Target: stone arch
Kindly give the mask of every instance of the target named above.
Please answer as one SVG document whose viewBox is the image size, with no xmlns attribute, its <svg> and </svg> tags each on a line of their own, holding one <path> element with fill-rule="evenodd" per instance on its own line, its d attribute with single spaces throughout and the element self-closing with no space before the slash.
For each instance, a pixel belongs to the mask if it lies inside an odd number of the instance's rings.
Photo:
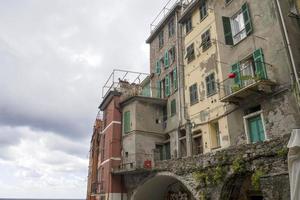
<svg viewBox="0 0 300 200">
<path fill-rule="evenodd" d="M 169 200 L 168 196 L 172 195 L 176 195 L 184 197 L 185 197 L 185 195 L 187 200 L 195 200 L 196 194 L 192 187 L 182 178 L 170 172 L 159 172 L 150 175 L 142 181 L 140 185 L 135 189 L 131 197 L 131 200 L 142 200 L 140 199 L 147 200 Z"/>
<path fill-rule="evenodd" d="M 255 190 L 252 185 L 251 180 L 251 175 L 253 175 L 249 172 L 250 173 L 238 174 L 234 174 L 227 178 L 225 181 L 221 191 L 220 198 L 218 199 L 227 200 L 262 200 L 263 198 L 261 191 Z"/>
</svg>

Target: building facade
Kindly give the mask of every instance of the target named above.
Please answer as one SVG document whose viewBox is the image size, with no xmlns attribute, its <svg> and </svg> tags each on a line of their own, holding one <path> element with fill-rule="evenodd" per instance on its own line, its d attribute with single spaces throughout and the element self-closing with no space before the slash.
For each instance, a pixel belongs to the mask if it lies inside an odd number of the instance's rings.
<svg viewBox="0 0 300 200">
<path fill-rule="evenodd" d="M 205 199 L 278 199 L 289 196 L 289 191 L 285 143 L 292 130 L 300 127 L 299 97 L 300 35 L 299 1 L 295 0 L 193 0 L 191 1 L 177 1 L 169 7 L 164 6 L 165 13 L 158 21 L 151 24 L 152 30 L 146 42 L 150 45 L 150 66 L 149 74 L 119 70 L 114 71 L 103 88 L 104 93 L 100 108 L 103 113 L 99 126 L 95 126 L 91 144 L 87 199 L 111 200 L 128 199 L 136 200 Z M 284 185 L 280 194 L 277 192 L 280 185 Z M 133 74 L 136 78 L 129 80 L 128 76 Z"/>
</svg>

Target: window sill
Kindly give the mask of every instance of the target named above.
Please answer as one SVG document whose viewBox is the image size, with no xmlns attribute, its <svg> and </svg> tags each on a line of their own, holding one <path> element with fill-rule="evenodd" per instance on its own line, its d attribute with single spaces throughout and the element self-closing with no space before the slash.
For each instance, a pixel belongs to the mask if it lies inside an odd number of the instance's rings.
<svg viewBox="0 0 300 200">
<path fill-rule="evenodd" d="M 214 93 L 208 94 L 207 93 L 207 98 L 211 97 L 217 94 L 216 90 Z"/>
<path fill-rule="evenodd" d="M 208 12 L 202 19 L 200 16 L 200 23 L 203 22 L 208 16 Z"/>
<path fill-rule="evenodd" d="M 200 102 L 199 101 L 198 99 L 197 101 L 193 102 L 190 103 L 190 106 L 192 106 Z"/>
<path fill-rule="evenodd" d="M 188 34 L 189 36 L 189 32 L 190 34 L 193 30 L 193 28 L 192 28 L 187 32 L 185 34 L 185 38 Z"/>
</svg>

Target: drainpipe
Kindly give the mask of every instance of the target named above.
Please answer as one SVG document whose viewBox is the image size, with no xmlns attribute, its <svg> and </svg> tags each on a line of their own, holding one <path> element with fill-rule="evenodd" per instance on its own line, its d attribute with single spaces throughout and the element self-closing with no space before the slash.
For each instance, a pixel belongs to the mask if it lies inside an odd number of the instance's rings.
<svg viewBox="0 0 300 200">
<path fill-rule="evenodd" d="M 179 86 L 179 91 L 178 93 L 180 106 L 179 113 L 180 118 L 178 130 L 177 139 L 177 146 L 178 154 L 180 154 L 179 147 L 179 137 L 180 125 L 181 127 L 183 121 L 185 122 L 186 134 L 186 139 L 187 147 L 190 149 L 187 149 L 187 156 L 190 156 L 192 153 L 192 142 L 191 137 L 192 139 L 190 121 L 187 116 L 184 103 L 185 101 L 185 82 L 184 68 L 183 70 L 184 65 L 182 62 L 182 44 L 183 46 L 182 33 L 181 26 L 177 23 L 178 19 L 178 12 L 176 15 L 176 21 L 177 39 L 177 43 L 176 47 L 177 51 L 176 61 L 178 66 L 178 72 L 179 76 L 178 80 Z M 182 0 L 180 1 L 181 7 L 181 11 L 182 13 L 184 1 Z M 178 53 L 180 52 L 181 54 Z"/>
<path fill-rule="evenodd" d="M 294 75 L 296 83 L 296 88 L 298 88 L 298 92 L 300 95 L 300 83 L 299 78 L 297 72 L 296 66 L 293 54 L 291 46 L 290 41 L 287 30 L 286 23 L 285 23 L 282 11 L 279 0 L 275 0 L 276 2 L 277 8 L 279 12 L 281 22 L 284 33 L 284 35 L 288 49 L 289 58 L 291 62 L 292 66 L 292 72 Z M 297 102 L 299 106 L 300 103 L 297 98 Z M 292 85 L 293 83 L 294 79 L 293 81 L 292 79 Z"/>
</svg>

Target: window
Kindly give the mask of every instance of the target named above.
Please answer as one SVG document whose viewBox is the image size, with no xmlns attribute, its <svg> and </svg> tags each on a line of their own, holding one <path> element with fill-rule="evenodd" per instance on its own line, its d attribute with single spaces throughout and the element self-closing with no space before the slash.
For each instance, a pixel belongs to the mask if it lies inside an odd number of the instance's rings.
<svg viewBox="0 0 300 200">
<path fill-rule="evenodd" d="M 164 64 L 165 68 L 168 68 L 169 66 L 169 53 L 166 49 L 164 57 Z"/>
<path fill-rule="evenodd" d="M 174 116 L 176 113 L 176 101 L 174 98 L 171 102 L 171 116 Z"/>
<path fill-rule="evenodd" d="M 174 68 L 173 73 L 173 87 L 174 91 L 177 91 L 178 87 L 177 72 L 177 68 Z"/>
<path fill-rule="evenodd" d="M 186 32 L 187 35 L 192 29 L 192 18 L 190 18 L 192 17 L 188 18 L 185 24 Z"/>
<path fill-rule="evenodd" d="M 165 68 L 165 62 L 164 57 L 160 59 L 160 66 L 161 70 L 163 68 Z"/>
<path fill-rule="evenodd" d="M 215 74 L 213 73 L 211 74 L 210 75 L 206 77 L 206 84 L 207 96 L 210 96 L 216 93 L 215 80 Z"/>
<path fill-rule="evenodd" d="M 161 82 L 162 81 L 157 81 L 156 85 L 157 87 L 156 88 L 157 98 L 161 98 L 162 97 L 161 93 L 162 95 L 161 89 L 162 91 Z"/>
<path fill-rule="evenodd" d="M 175 34 L 175 30 L 174 19 L 173 19 L 169 22 L 168 27 L 169 38 L 173 36 Z"/>
<path fill-rule="evenodd" d="M 240 11 L 239 11 L 232 17 L 231 18 L 227 17 L 222 17 L 225 38 L 225 42 L 227 45 L 231 45 L 236 44 L 245 38 L 252 33 L 253 29 L 248 5 L 246 2 L 242 7 Z"/>
<path fill-rule="evenodd" d="M 124 132 L 125 134 L 129 132 L 130 132 L 131 128 L 130 112 L 131 111 L 126 111 L 124 114 Z"/>
<path fill-rule="evenodd" d="M 248 142 L 254 143 L 259 142 L 265 141 L 266 139 L 266 135 L 264 125 L 264 123 L 262 111 L 256 111 L 256 112 L 248 114 L 247 116 L 244 116 L 244 120 L 245 130 L 247 134 Z"/>
<path fill-rule="evenodd" d="M 207 10 L 207 4 L 206 0 L 203 0 L 200 5 L 200 20 L 202 20 L 208 15 Z"/>
<path fill-rule="evenodd" d="M 267 74 L 265 66 L 264 58 L 262 49 L 260 48 L 255 51 L 252 55 L 252 56 L 240 62 L 238 62 L 232 65 L 232 70 L 231 72 L 235 74 L 234 83 L 231 87 L 231 92 L 235 92 L 239 90 L 239 89 L 247 86 L 253 83 L 258 79 L 263 80 L 267 79 Z"/>
<path fill-rule="evenodd" d="M 170 94 L 170 81 L 169 74 L 167 74 L 165 78 L 165 95 L 167 98 Z"/>
<path fill-rule="evenodd" d="M 205 51 L 211 47 L 211 41 L 210 30 L 208 30 L 201 35 L 202 40 L 201 47 L 202 45 L 202 50 Z"/>
<path fill-rule="evenodd" d="M 186 52 L 186 54 L 185 58 L 187 59 L 188 63 L 194 60 L 195 59 L 194 44 L 191 44 L 191 45 L 187 47 Z"/>
<path fill-rule="evenodd" d="M 158 36 L 159 38 L 159 48 L 162 48 L 164 44 L 164 33 L 165 32 L 161 31 Z"/>
<path fill-rule="evenodd" d="M 192 85 L 192 87 L 191 85 L 189 89 L 190 93 L 190 104 L 193 105 L 196 103 L 198 103 L 198 96 L 197 85 L 196 83 Z"/>
<path fill-rule="evenodd" d="M 169 59 L 171 61 L 169 61 L 171 65 L 175 60 L 175 53 L 176 55 L 175 51 L 175 47 L 172 47 L 169 51 Z"/>
<path fill-rule="evenodd" d="M 156 64 L 156 73 L 159 75 L 161 72 L 160 61 L 157 61 Z"/>
</svg>

